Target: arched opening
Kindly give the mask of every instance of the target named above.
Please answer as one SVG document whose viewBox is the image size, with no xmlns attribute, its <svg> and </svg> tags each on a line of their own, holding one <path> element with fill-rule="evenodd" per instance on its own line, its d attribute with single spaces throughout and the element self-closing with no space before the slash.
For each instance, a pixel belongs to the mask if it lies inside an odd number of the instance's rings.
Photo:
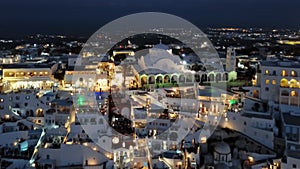
<svg viewBox="0 0 300 169">
<path fill-rule="evenodd" d="M 179 82 L 181 83 L 185 83 L 185 76 L 184 75 L 180 75 L 179 78 Z"/>
<path fill-rule="evenodd" d="M 293 77 L 297 77 L 297 72 L 293 70 L 291 72 L 291 76 Z"/>
<path fill-rule="evenodd" d="M 280 83 L 280 87 L 289 87 L 288 80 L 284 78 L 282 79 L 281 79 Z"/>
<path fill-rule="evenodd" d="M 193 76 L 190 74 L 189 73 L 186 77 L 186 82 L 193 82 Z"/>
<path fill-rule="evenodd" d="M 148 83 L 150 84 L 154 84 L 155 82 L 155 78 L 152 74 L 150 77 L 149 75 Z"/>
<path fill-rule="evenodd" d="M 169 75 L 165 75 L 164 78 L 164 83 L 169 83 L 170 82 L 170 78 Z"/>
<path fill-rule="evenodd" d="M 142 87 L 147 84 L 147 76 L 145 75 L 146 76 L 142 76 L 141 79 L 141 85 Z"/>
<path fill-rule="evenodd" d="M 31 108 L 29 116 L 33 117 L 34 116 L 34 112 Z"/>
<path fill-rule="evenodd" d="M 200 75 L 199 74 L 195 74 L 195 76 L 194 77 L 196 82 L 200 82 Z"/>
<path fill-rule="evenodd" d="M 255 98 L 259 98 L 259 91 L 258 90 L 254 90 L 253 93 L 253 97 Z"/>
<path fill-rule="evenodd" d="M 269 70 L 267 68 L 265 71 L 265 75 L 268 75 L 269 74 Z"/>
<path fill-rule="evenodd" d="M 171 81 L 173 84 L 178 83 L 178 79 L 177 75 L 173 75 L 171 78 Z"/>
<path fill-rule="evenodd" d="M 201 82 L 207 82 L 208 76 L 207 78 L 207 74 L 203 74 L 201 77 Z"/>
<path fill-rule="evenodd" d="M 228 73 L 224 73 L 223 76 L 223 81 L 228 81 Z"/>
<path fill-rule="evenodd" d="M 284 76 L 288 76 L 288 74 L 286 70 L 282 70 L 281 74 L 284 78 Z"/>
<path fill-rule="evenodd" d="M 217 73 L 216 76 L 216 82 L 218 82 L 222 80 L 221 78 L 221 74 L 219 73 Z"/>
<path fill-rule="evenodd" d="M 298 105 L 298 92 L 296 91 L 291 91 L 290 96 L 291 96 L 290 103 L 292 105 Z"/>
<path fill-rule="evenodd" d="M 291 96 L 294 97 L 298 97 L 298 92 L 294 91 L 291 91 Z"/>
<path fill-rule="evenodd" d="M 285 90 L 283 91 L 281 91 L 280 95 L 281 99 L 280 104 L 288 104 L 289 102 L 289 97 L 288 99 L 289 95 L 289 92 Z"/>
<path fill-rule="evenodd" d="M 208 81 L 213 82 L 215 81 L 215 77 L 214 74 L 209 74 L 208 79 Z"/>
<path fill-rule="evenodd" d="M 293 79 L 292 78 L 289 82 L 289 87 L 292 88 L 297 88 L 298 87 L 297 82 L 297 80 Z"/>
<path fill-rule="evenodd" d="M 40 108 L 36 110 L 36 116 L 39 117 L 43 117 L 44 116 L 43 109 Z"/>
<path fill-rule="evenodd" d="M 162 83 L 163 81 L 163 77 L 160 75 L 156 77 L 156 83 Z"/>
<path fill-rule="evenodd" d="M 289 92 L 287 91 L 282 91 L 281 94 L 281 96 L 289 96 Z"/>
</svg>

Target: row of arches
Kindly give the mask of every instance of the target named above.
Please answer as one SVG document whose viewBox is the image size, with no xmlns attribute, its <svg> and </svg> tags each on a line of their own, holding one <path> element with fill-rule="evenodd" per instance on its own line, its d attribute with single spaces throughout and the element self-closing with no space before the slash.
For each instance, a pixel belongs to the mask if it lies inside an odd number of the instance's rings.
<svg viewBox="0 0 300 169">
<path fill-rule="evenodd" d="M 284 78 L 280 80 L 280 87 L 289 88 L 300 88 L 299 82 L 295 79 L 293 79 L 289 80 L 285 78 Z"/>
<path fill-rule="evenodd" d="M 282 92 L 281 90 L 280 97 L 281 95 L 280 100 L 280 104 L 285 104 L 299 106 L 300 102 L 299 104 L 299 93 L 297 91 L 293 90 L 291 91 L 283 90 Z"/>
<path fill-rule="evenodd" d="M 142 86 L 146 84 L 164 84 L 171 83 L 175 84 L 178 83 L 180 84 L 181 83 L 208 82 L 213 82 L 228 81 L 228 73 L 217 73 L 215 74 L 169 74 L 147 75 L 145 74 L 141 75 L 139 80 L 141 85 Z"/>
<path fill-rule="evenodd" d="M 298 74 L 296 71 L 292 70 L 289 72 L 286 70 L 282 70 L 280 74 L 282 74 L 280 75 L 284 77 L 287 76 L 298 77 L 297 73 Z M 275 70 L 274 69 L 272 73 L 267 69 L 266 68 L 265 73 L 266 75 L 270 75 L 268 74 L 273 75 L 277 75 L 277 71 Z"/>
</svg>

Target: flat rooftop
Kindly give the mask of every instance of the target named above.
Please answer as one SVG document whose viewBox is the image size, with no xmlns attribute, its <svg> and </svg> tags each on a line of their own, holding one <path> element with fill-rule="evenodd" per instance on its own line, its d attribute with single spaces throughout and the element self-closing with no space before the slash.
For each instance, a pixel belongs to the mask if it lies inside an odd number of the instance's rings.
<svg viewBox="0 0 300 169">
<path fill-rule="evenodd" d="M 285 124 L 290 125 L 300 126 L 300 114 L 297 115 L 289 113 L 282 113 L 283 120 Z"/>
<path fill-rule="evenodd" d="M 295 68 L 300 68 L 300 63 L 296 61 L 264 61 L 260 63 L 262 64 L 260 65 L 264 66 L 279 67 Z"/>
<path fill-rule="evenodd" d="M 38 68 L 46 68 L 50 69 L 50 67 L 54 64 L 48 64 L 42 63 L 36 64 L 38 63 L 22 63 L 18 64 L 1 64 L 0 67 L 2 67 L 2 69 L 9 69 L 24 68 L 30 68 L 28 69 L 33 68 L 31 69 Z"/>
</svg>

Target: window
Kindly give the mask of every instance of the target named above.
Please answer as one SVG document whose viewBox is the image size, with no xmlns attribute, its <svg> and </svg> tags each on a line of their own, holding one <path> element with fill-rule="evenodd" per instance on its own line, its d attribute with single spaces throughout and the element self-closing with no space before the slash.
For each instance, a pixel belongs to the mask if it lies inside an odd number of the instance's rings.
<svg viewBox="0 0 300 169">
<path fill-rule="evenodd" d="M 0 102 L 3 102 L 5 100 L 2 98 L 1 97 Z"/>
<path fill-rule="evenodd" d="M 282 75 L 283 76 L 287 76 L 288 75 L 286 70 L 282 70 L 281 76 Z"/>
<path fill-rule="evenodd" d="M 295 164 L 293 164 L 293 168 L 297 168 L 297 165 Z"/>
<path fill-rule="evenodd" d="M 296 91 L 291 91 L 291 96 L 293 97 L 297 97 L 298 95 Z"/>
<path fill-rule="evenodd" d="M 27 95 L 25 98 L 27 100 L 31 99 L 29 98 L 31 97 Z"/>
<path fill-rule="evenodd" d="M 16 100 L 19 100 L 21 98 L 18 96 L 16 96 Z"/>
<path fill-rule="evenodd" d="M 247 125 L 246 121 L 245 123 L 244 121 L 244 125 Z"/>
<path fill-rule="evenodd" d="M 297 75 L 298 74 L 294 71 L 291 71 L 291 76 L 296 77 Z"/>
<path fill-rule="evenodd" d="M 269 74 L 269 70 L 266 70 L 265 73 L 267 76 Z"/>
<path fill-rule="evenodd" d="M 267 86 L 270 82 L 269 78 L 268 80 L 267 78 L 265 82 L 266 84 Z"/>
<path fill-rule="evenodd" d="M 276 84 L 276 80 L 272 80 L 272 84 L 275 85 Z"/>
<path fill-rule="evenodd" d="M 269 88 L 267 87 L 264 89 L 267 91 L 269 91 Z"/>
<path fill-rule="evenodd" d="M 95 118 L 91 118 L 90 121 L 92 123 L 96 123 L 96 119 Z"/>
</svg>

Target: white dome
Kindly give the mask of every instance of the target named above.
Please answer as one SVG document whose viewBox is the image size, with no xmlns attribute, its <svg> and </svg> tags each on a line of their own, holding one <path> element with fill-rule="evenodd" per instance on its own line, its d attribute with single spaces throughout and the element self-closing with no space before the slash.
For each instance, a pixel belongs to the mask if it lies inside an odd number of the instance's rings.
<svg viewBox="0 0 300 169">
<path fill-rule="evenodd" d="M 224 142 L 221 142 L 216 144 L 214 149 L 216 153 L 223 154 L 227 154 L 231 153 L 231 150 L 228 144 Z"/>
</svg>

